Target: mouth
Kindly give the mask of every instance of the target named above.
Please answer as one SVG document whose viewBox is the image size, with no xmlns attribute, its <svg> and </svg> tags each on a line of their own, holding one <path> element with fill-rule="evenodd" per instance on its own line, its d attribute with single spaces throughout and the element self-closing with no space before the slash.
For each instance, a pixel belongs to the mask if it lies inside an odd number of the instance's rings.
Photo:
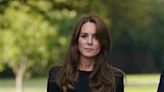
<svg viewBox="0 0 164 92">
<path fill-rule="evenodd" d="M 89 52 L 94 50 L 95 49 L 89 48 L 85 48 L 85 50 Z"/>
</svg>

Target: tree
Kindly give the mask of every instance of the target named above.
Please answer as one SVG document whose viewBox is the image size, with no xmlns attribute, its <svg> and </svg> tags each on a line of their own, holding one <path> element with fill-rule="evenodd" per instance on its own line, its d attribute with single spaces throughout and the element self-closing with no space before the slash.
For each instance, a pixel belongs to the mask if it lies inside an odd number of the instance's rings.
<svg viewBox="0 0 164 92">
<path fill-rule="evenodd" d="M 4 67 L 3 64 L 4 66 L 4 62 L 2 60 L 3 56 L 1 55 L 3 55 L 2 50 L 2 40 L 0 40 L 0 71 L 2 71 Z M 2 34 L 0 30 L 0 37 L 2 37 Z"/>
<path fill-rule="evenodd" d="M 1 16 L 0 23 L 0 33 L 1 37 L 0 44 L 0 51 L 1 52 L 0 62 L 2 62 L 9 65 L 12 69 L 16 77 L 16 86 L 17 92 L 21 92 L 23 91 L 22 86 L 24 77 L 26 76 L 27 72 L 30 72 L 29 69 L 35 67 L 35 68 L 40 67 L 42 67 L 41 70 L 49 64 L 49 57 L 53 55 L 52 60 L 56 60 L 58 59 L 61 52 L 59 52 L 61 47 L 66 45 L 67 41 L 65 37 L 60 37 L 58 33 L 59 27 L 58 23 L 52 23 L 45 17 L 49 14 L 45 15 L 40 13 L 33 10 L 32 9 L 27 3 L 23 2 L 15 1 L 11 1 L 0 16 Z M 37 2 L 38 6 L 43 4 L 42 3 L 38 2 Z M 59 12 L 58 13 L 53 15 L 60 15 Z M 48 3 L 47 5 L 46 3 L 47 7 L 49 7 Z M 57 53 L 59 54 L 55 54 L 53 53 Z M 35 4 L 37 3 L 32 3 Z M 46 7 L 41 7 L 44 8 Z M 58 45 L 53 45 L 56 44 Z"/>
</svg>

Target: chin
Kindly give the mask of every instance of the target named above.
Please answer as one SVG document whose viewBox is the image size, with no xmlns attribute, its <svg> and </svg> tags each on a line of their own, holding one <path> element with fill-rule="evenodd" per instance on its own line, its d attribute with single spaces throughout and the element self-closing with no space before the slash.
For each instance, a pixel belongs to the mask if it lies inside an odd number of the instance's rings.
<svg viewBox="0 0 164 92">
<path fill-rule="evenodd" d="M 86 55 L 82 55 L 87 58 L 93 58 L 97 56 L 92 54 L 88 54 Z"/>
</svg>

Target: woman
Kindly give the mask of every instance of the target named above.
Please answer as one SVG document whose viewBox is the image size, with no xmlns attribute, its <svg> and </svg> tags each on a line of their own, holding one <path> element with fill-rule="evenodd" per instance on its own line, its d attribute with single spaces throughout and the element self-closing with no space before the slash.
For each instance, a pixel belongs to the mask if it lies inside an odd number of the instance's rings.
<svg viewBox="0 0 164 92">
<path fill-rule="evenodd" d="M 110 57 L 110 53 L 111 41 L 109 35 L 108 29 L 106 25 L 103 20 L 99 17 L 94 15 L 91 15 L 83 17 L 77 22 L 74 31 L 68 51 L 63 66 L 51 68 L 49 72 L 49 76 L 47 88 L 47 92 L 124 92 L 123 75 L 119 70 L 111 66 L 109 61 Z"/>
</svg>

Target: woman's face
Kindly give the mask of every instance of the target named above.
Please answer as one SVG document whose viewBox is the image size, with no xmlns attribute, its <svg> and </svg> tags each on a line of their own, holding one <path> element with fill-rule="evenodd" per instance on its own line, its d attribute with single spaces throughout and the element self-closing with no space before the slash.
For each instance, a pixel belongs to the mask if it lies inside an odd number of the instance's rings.
<svg viewBox="0 0 164 92">
<path fill-rule="evenodd" d="M 80 56 L 82 56 L 88 58 L 93 58 L 100 52 L 101 48 L 100 44 L 97 38 L 96 37 L 96 25 L 94 23 L 90 22 L 87 22 L 82 25 L 80 34 L 78 40 L 78 46 L 80 54 Z"/>
</svg>

